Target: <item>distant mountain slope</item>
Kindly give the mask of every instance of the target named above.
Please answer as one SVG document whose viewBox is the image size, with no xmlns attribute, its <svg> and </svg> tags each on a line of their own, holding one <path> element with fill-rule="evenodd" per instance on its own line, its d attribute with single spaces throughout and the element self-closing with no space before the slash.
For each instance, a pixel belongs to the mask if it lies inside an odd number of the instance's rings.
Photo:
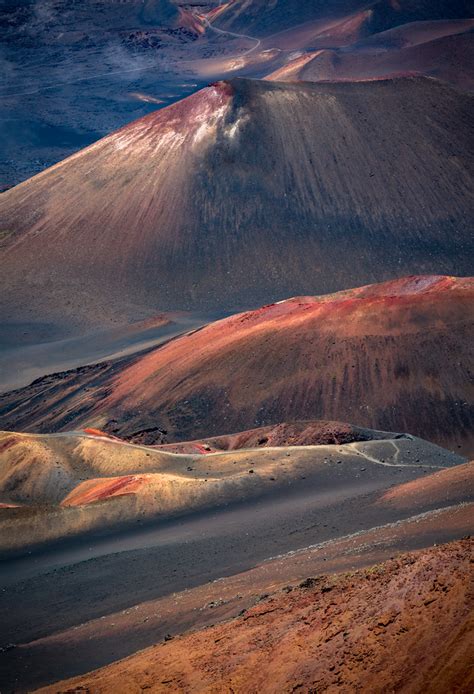
<svg viewBox="0 0 474 694">
<path fill-rule="evenodd" d="M 388 29 L 405 23 L 418 21 L 469 18 L 474 16 L 474 3 L 470 0 L 426 0 L 378 0 L 373 4 L 372 11 L 371 31 L 374 33 Z"/>
<path fill-rule="evenodd" d="M 213 25 L 221 29 L 234 32 L 249 33 L 260 36 L 270 35 L 290 28 L 309 21 L 334 17 L 344 17 L 360 10 L 366 9 L 368 3 L 361 0 L 316 0 L 302 3 L 297 0 L 237 0 L 224 3 L 210 13 Z"/>
<path fill-rule="evenodd" d="M 40 379 L 28 387 L 0 396 L 0 427 L 4 429 L 49 432 L 92 426 L 140 442 L 185 441 L 300 419 L 345 420 L 359 426 L 388 431 L 405 431 L 468 454 L 474 447 L 474 387 L 472 378 L 474 309 L 474 280 L 443 277 L 413 277 L 321 297 L 299 297 L 227 318 L 172 341 L 144 355 L 110 366 L 94 366 Z"/>
<path fill-rule="evenodd" d="M 358 11 L 370 9 L 371 17 L 367 27 L 368 33 L 375 33 L 404 23 L 423 20 L 452 19 L 468 18 L 474 16 L 474 6 L 472 0 L 439 0 L 435 3 L 430 0 L 374 0 L 367 2 L 360 0 L 313 0 L 309 3 L 298 0 L 232 0 L 224 2 L 215 14 L 215 25 L 226 30 L 250 33 L 261 36 L 268 35 L 308 21 L 331 17 L 342 17 Z"/>
<path fill-rule="evenodd" d="M 393 80 L 375 84 L 298 85 L 238 79 L 209 86 L 184 100 L 133 123 L 1 195 L 0 315 L 4 323 L 43 322 L 67 329 L 133 319 L 165 309 L 236 310 L 292 295 L 322 293 L 412 273 L 472 274 L 473 150 L 473 98 L 426 79 Z"/>
<path fill-rule="evenodd" d="M 391 78 L 409 75 L 423 75 L 437 78 L 459 88 L 474 91 L 474 33 L 470 31 L 438 37 L 431 40 L 417 42 L 415 37 L 411 43 L 408 31 L 406 36 L 402 31 L 394 30 L 394 32 L 385 32 L 373 37 L 374 41 L 361 42 L 340 50 L 320 50 L 299 56 L 270 75 L 267 79 L 290 81 L 359 81 Z M 381 37 L 386 41 L 385 46 Z"/>
</svg>

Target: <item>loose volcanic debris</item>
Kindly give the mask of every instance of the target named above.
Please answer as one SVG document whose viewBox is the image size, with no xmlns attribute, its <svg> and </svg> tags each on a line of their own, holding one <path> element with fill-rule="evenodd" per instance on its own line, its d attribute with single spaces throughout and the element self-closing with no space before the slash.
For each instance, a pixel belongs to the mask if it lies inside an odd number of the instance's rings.
<svg viewBox="0 0 474 694">
<path fill-rule="evenodd" d="M 296 587 L 287 587 L 262 599 L 241 616 L 226 623 L 181 636 L 90 674 L 67 681 L 41 691 L 61 693 L 82 687 L 101 694 L 121 688 L 136 692 L 144 685 L 153 692 L 181 691 L 206 693 L 231 690 L 237 693 L 292 692 L 296 682 L 303 691 L 369 691 L 379 694 L 389 691 L 444 693 L 450 691 L 468 694 L 474 685 L 474 675 L 470 666 L 473 639 L 472 540 L 467 538 L 443 546 L 399 556 L 370 568 L 340 575 L 309 578 Z"/>
</svg>

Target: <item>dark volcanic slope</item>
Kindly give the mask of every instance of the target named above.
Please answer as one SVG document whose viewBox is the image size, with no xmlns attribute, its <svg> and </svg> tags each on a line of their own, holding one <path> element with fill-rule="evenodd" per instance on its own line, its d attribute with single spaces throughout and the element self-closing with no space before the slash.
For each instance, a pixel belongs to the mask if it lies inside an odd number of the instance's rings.
<svg viewBox="0 0 474 694">
<path fill-rule="evenodd" d="M 474 5 L 472 0 L 438 0 L 434 2 L 430 0 L 376 0 L 372 7 L 372 15 L 371 30 L 375 33 L 404 23 L 418 21 L 468 18 L 474 15 Z"/>
<path fill-rule="evenodd" d="M 472 372 L 474 280 L 444 277 L 413 277 L 322 297 L 300 297 L 225 319 L 170 342 L 125 365 L 101 370 L 101 366 L 45 378 L 24 389 L 0 397 L 0 428 L 35 431 L 53 431 L 93 426 L 139 440 L 144 429 L 149 441 L 161 441 L 163 429 L 169 441 L 188 440 L 297 419 L 337 419 L 376 429 L 405 431 L 448 446 L 472 450 L 474 423 Z"/>
<path fill-rule="evenodd" d="M 297 294 L 316 294 L 412 273 L 472 274 L 472 203 L 473 97 L 421 78 L 359 84 L 285 84 L 238 79 L 211 86 L 182 101 L 135 122 L 11 190 L 1 195 L 0 314 L 3 321 L 42 321 L 61 325 L 102 324 L 115 318 L 136 317 L 139 311 L 172 308 L 242 308 Z"/>
<path fill-rule="evenodd" d="M 268 35 L 308 21 L 336 16 L 340 17 L 362 10 L 370 10 L 370 15 L 366 30 L 372 34 L 404 23 L 422 20 L 455 19 L 470 17 L 474 12 L 472 0 L 399 0 L 374 0 L 367 2 L 360 0 L 315 0 L 303 3 L 299 0 L 275 0 L 270 3 L 266 0 L 235 0 L 223 4 L 217 11 L 214 24 L 225 30 L 248 32 L 260 35 Z"/>
<path fill-rule="evenodd" d="M 213 19 L 213 25 L 228 31 L 252 33 L 259 36 L 272 34 L 309 21 L 334 17 L 343 17 L 366 8 L 368 3 L 361 0 L 314 0 L 310 2 L 302 3 L 298 0 L 276 0 L 270 3 L 266 0 L 232 0 L 211 11 L 210 15 Z"/>
</svg>

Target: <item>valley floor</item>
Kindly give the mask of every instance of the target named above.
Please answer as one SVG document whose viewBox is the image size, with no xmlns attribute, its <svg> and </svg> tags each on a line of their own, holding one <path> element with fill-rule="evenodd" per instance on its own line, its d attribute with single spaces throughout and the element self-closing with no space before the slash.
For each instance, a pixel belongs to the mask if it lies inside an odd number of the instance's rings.
<svg viewBox="0 0 474 694">
<path fill-rule="evenodd" d="M 101 667 L 160 641 L 168 634 L 175 635 L 232 617 L 256 603 L 262 595 L 321 572 L 345 572 L 390 558 L 400 552 L 461 538 L 472 530 L 472 494 L 469 464 L 437 472 L 407 467 L 396 468 L 372 464 L 367 471 L 335 477 L 332 469 L 324 486 L 321 476 L 289 486 L 285 493 L 153 525 L 107 537 L 91 537 L 48 548 L 23 558 L 3 560 L 0 599 L 3 650 L 0 654 L 0 679 L 2 691 L 25 691 Z M 440 484 L 428 483 L 437 475 L 457 477 L 468 474 L 463 490 L 450 497 L 445 490 L 440 501 Z M 409 503 L 400 503 L 396 490 L 401 490 Z"/>
</svg>

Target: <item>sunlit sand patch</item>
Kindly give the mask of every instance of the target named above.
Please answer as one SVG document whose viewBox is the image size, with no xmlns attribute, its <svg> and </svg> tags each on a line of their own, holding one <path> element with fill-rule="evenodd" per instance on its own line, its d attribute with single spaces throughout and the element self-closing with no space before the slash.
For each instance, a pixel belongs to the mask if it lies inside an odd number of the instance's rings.
<svg viewBox="0 0 474 694">
<path fill-rule="evenodd" d="M 272 48 L 257 52 L 253 52 L 245 55 L 238 55 L 223 57 L 215 57 L 194 61 L 192 65 L 194 74 L 201 77 L 206 78 L 219 75 L 221 76 L 241 70 L 266 64 L 277 58 L 281 53 L 280 49 Z"/>
<path fill-rule="evenodd" d="M 287 58 L 287 63 L 283 66 L 264 78 L 271 81 L 286 80 L 293 78 L 298 80 L 298 71 L 305 65 L 324 51 L 321 50 L 319 51 L 311 52 L 303 54 L 300 52 L 292 52 Z"/>
<path fill-rule="evenodd" d="M 146 103 L 151 103 L 160 104 L 164 103 L 164 100 L 144 93 L 138 92 L 129 92 L 129 96 L 137 100 L 142 101 Z"/>
</svg>

